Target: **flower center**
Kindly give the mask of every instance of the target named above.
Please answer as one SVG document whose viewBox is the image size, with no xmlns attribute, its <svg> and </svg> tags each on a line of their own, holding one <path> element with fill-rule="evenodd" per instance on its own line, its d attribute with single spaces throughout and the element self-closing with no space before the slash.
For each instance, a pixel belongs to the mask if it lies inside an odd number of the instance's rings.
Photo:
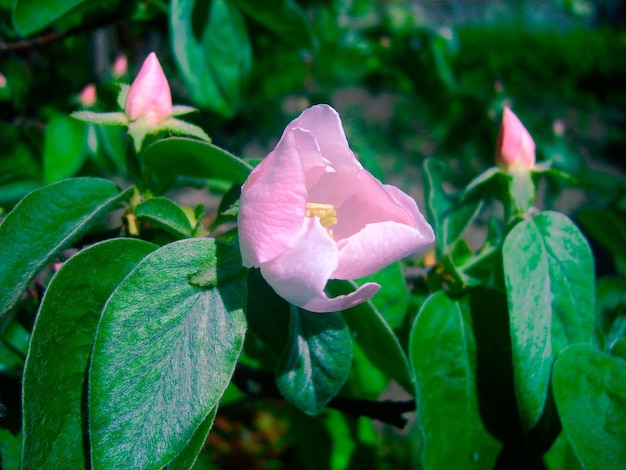
<svg viewBox="0 0 626 470">
<path fill-rule="evenodd" d="M 306 217 L 319 217 L 321 223 L 323 227 L 328 227 L 332 225 L 337 224 L 337 215 L 333 205 L 329 204 L 313 203 L 306 203 Z"/>
</svg>

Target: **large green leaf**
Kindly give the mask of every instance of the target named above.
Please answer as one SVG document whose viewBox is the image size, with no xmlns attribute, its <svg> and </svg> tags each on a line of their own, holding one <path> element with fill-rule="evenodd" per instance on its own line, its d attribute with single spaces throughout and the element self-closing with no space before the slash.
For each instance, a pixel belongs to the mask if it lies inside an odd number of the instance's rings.
<svg viewBox="0 0 626 470">
<path fill-rule="evenodd" d="M 51 281 L 41 305 L 33 332 L 23 380 L 24 450 L 22 464 L 24 468 L 83 468 L 88 460 L 88 450 L 83 448 L 87 420 L 83 406 L 86 401 L 84 393 L 89 358 L 101 312 L 109 296 L 141 259 L 156 249 L 155 245 L 136 239 L 116 239 L 97 244 L 81 252 L 69 260 Z"/>
<path fill-rule="evenodd" d="M 168 465 L 163 468 L 166 470 L 187 470 L 192 468 L 205 444 L 207 437 L 212 426 L 217 412 L 217 405 L 205 419 L 194 434 L 191 440 L 185 449 L 171 461 Z"/>
<path fill-rule="evenodd" d="M 421 308 L 413 327 L 410 340 L 410 357 L 415 376 L 416 405 L 421 429 L 424 437 L 424 450 L 422 456 L 424 468 L 452 468 L 456 469 L 477 468 L 492 469 L 500 446 L 496 439 L 488 433 L 482 423 L 479 408 L 476 372 L 476 343 L 472 332 L 471 319 L 467 303 L 449 299 L 443 291 L 439 291 L 428 299 Z"/>
<path fill-rule="evenodd" d="M 261 2 L 253 0 L 227 0 L 232 4 L 239 8 L 247 15 L 274 33 L 281 39 L 292 46 L 314 49 L 315 41 L 309 21 L 305 13 L 297 3 L 293 0 L 268 0 Z"/>
<path fill-rule="evenodd" d="M 524 430 L 530 430 L 539 422 L 547 397 L 550 373 L 553 358 L 569 344 L 592 341 L 594 326 L 594 278 L 593 259 L 587 242 L 573 223 L 564 215 L 553 212 L 538 213 L 517 225 L 506 237 L 503 248 L 503 262 L 508 298 L 516 393 Z"/>
<path fill-rule="evenodd" d="M 575 453 L 585 469 L 612 470 L 623 469 L 626 462 L 626 362 L 603 354 L 587 344 L 578 344 L 569 347 L 561 352 L 555 363 L 552 382 L 556 404 L 564 431 Z"/>
<path fill-rule="evenodd" d="M 68 12 L 80 5 L 87 2 L 89 0 L 16 0 L 14 4 L 13 13 L 13 21 L 16 29 L 22 36 L 26 36 L 41 30 L 48 26 Z"/>
<path fill-rule="evenodd" d="M 25 197 L 4 220 L 0 226 L 0 260 L 0 315 L 9 309 L 19 297 L 30 281 L 52 257 L 87 230 L 90 226 L 130 194 L 127 190 L 120 194 L 119 189 L 114 182 L 96 178 L 76 178 L 61 181 L 34 191 Z"/>
<path fill-rule="evenodd" d="M 366 302 L 341 312 L 353 335 L 354 341 L 358 343 L 365 355 L 371 363 L 387 374 L 391 378 L 398 382 L 405 390 L 412 392 L 413 389 L 411 375 L 407 358 L 397 338 L 383 317 L 370 302 Z M 326 288 L 332 296 L 344 295 L 354 291 L 354 284 L 348 281 L 331 281 Z"/>
<path fill-rule="evenodd" d="M 331 399 L 335 397 L 347 379 L 350 372 L 352 357 L 352 339 L 347 326 L 339 313 L 316 314 L 291 306 L 289 340 L 277 366 L 277 385 L 282 395 L 289 401 L 308 414 L 317 415 Z"/>
<path fill-rule="evenodd" d="M 188 446 L 209 414 L 216 406 L 230 380 L 242 347 L 246 326 L 243 310 L 246 300 L 245 279 L 238 253 L 230 247 L 210 239 L 187 239 L 162 247 L 144 259 L 120 285 L 106 304 L 94 344 L 89 380 L 89 419 L 93 469 L 160 468 L 170 462 Z"/>
<path fill-rule="evenodd" d="M 160 140 L 146 148 L 141 157 L 147 168 L 160 180 L 161 186 L 166 187 L 176 175 L 203 178 L 215 178 L 229 180 L 238 183 L 244 183 L 253 168 L 247 163 L 224 150 L 210 143 L 179 137 L 174 137 L 167 139 Z M 173 160 L 177 163 L 172 165 Z"/>
<path fill-rule="evenodd" d="M 225 0 L 173 0 L 171 4 L 170 24 L 172 32 L 172 48 L 182 76 L 195 103 L 227 117 L 233 116 L 238 105 L 241 87 L 250 70 L 252 57 L 251 47 L 245 23 L 238 10 Z"/>
</svg>

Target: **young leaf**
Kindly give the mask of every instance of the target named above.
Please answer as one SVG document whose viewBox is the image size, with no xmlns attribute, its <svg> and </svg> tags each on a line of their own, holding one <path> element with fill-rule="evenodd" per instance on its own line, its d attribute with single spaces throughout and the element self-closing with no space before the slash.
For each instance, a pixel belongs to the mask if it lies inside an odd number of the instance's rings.
<svg viewBox="0 0 626 470">
<path fill-rule="evenodd" d="M 449 246 L 455 242 L 477 214 L 482 204 L 482 199 L 476 198 L 470 198 L 464 201 L 457 201 L 443 189 L 446 175 L 446 169 L 442 161 L 428 158 L 424 163 L 424 190 L 427 202 L 426 207 L 427 218 L 433 225 L 437 241 L 437 247 L 442 253 L 447 251 Z"/>
<path fill-rule="evenodd" d="M 603 354 L 586 344 L 577 344 L 564 349 L 555 362 L 552 382 L 556 404 L 564 431 L 583 467 L 590 469 L 615 470 L 624 468 L 626 453 L 626 391 L 626 362 Z"/>
<path fill-rule="evenodd" d="M 382 316 L 370 302 L 365 302 L 342 312 L 343 318 L 348 325 L 355 341 L 359 344 L 363 352 L 373 364 L 397 382 L 406 390 L 412 393 L 413 388 L 409 364 L 405 354 L 396 336 Z M 344 295 L 354 290 L 354 285 L 348 281 L 333 281 L 328 284 L 327 289 L 332 296 Z"/>
<path fill-rule="evenodd" d="M 422 457 L 423 468 L 492 468 L 500 445 L 484 428 L 479 411 L 476 370 L 476 348 L 467 303 L 449 299 L 443 291 L 439 291 L 426 301 L 418 314 L 411 333 L 410 344 L 410 357 L 415 376 L 416 405 L 424 440 L 424 451 Z"/>
<path fill-rule="evenodd" d="M 580 232 L 568 218 L 556 212 L 544 212 L 518 224 L 506 237 L 503 248 L 503 261 L 508 298 L 516 392 L 523 426 L 525 430 L 530 430 L 537 424 L 543 411 L 547 394 L 552 359 L 569 344 L 592 341 L 594 328 L 594 292 L 593 261 L 588 244 Z"/>
<path fill-rule="evenodd" d="M 251 46 L 245 23 L 238 10 L 225 0 L 214 0 L 210 2 L 191 0 L 173 0 L 170 13 L 173 47 L 179 68 L 195 103 L 227 117 L 232 117 L 238 105 L 241 87 L 250 69 L 252 57 Z"/>
<path fill-rule="evenodd" d="M 121 193 L 114 182 L 96 178 L 76 178 L 61 181 L 34 191 L 25 197 L 4 220 L 0 226 L 0 260 L 0 315 L 10 308 L 19 297 L 30 281 L 46 263 L 71 242 L 76 239 L 105 214 L 130 195 L 130 189 Z"/>
<path fill-rule="evenodd" d="M 22 464 L 24 468 L 83 468 L 88 460 L 88 450 L 83 448 L 87 419 L 83 408 L 86 376 L 89 358 L 102 308 L 109 296 L 141 259 L 156 249 L 156 245 L 135 239 L 116 239 L 97 244 L 79 253 L 67 261 L 51 282 L 42 301 L 33 332 L 23 380 L 24 451 Z"/>
<path fill-rule="evenodd" d="M 220 148 L 212 144 L 182 137 L 175 137 L 157 141 L 145 149 L 141 156 L 143 163 L 159 180 L 162 187 L 166 187 L 176 175 L 204 178 L 217 178 L 242 183 L 246 180 L 252 168 L 249 164 Z M 172 159 L 176 159 L 176 166 L 172 166 Z"/>
<path fill-rule="evenodd" d="M 230 380 L 242 347 L 246 326 L 243 310 L 246 300 L 245 281 L 240 261 L 232 256 L 232 249 L 211 239 L 187 239 L 162 247 L 144 259 L 119 286 L 106 304 L 98 329 L 92 355 L 89 379 L 89 423 L 93 469 L 134 468 L 158 469 L 170 462 L 187 447 L 206 418 L 217 405 Z"/>
<path fill-rule="evenodd" d="M 191 237 L 192 231 L 192 226 L 187 216 L 180 206 L 173 201 L 163 197 L 154 197 L 146 200 L 137 205 L 135 209 L 135 215 L 139 220 L 151 222 L 152 224 L 165 230 L 172 235 L 179 238 L 187 238 Z"/>
<path fill-rule="evenodd" d="M 347 379 L 350 371 L 352 358 L 352 339 L 349 331 L 341 316 L 337 313 L 327 313 L 322 315 L 306 311 L 292 306 L 291 311 L 289 340 L 277 366 L 277 385 L 281 393 L 285 398 L 307 414 L 317 415 L 331 399 L 335 397 Z"/>
</svg>

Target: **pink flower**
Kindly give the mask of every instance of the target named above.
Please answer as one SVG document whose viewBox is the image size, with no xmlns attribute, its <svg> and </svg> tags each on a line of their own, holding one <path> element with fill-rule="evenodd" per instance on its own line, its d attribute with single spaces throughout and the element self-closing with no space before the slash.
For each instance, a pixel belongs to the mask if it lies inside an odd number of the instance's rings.
<svg viewBox="0 0 626 470">
<path fill-rule="evenodd" d="M 286 128 L 278 145 L 253 171 L 242 188 L 238 223 L 243 264 L 248 267 L 260 267 L 262 275 L 278 294 L 295 305 L 314 312 L 326 312 L 343 310 L 370 299 L 381 287 L 375 283 L 366 283 L 350 294 L 333 298 L 327 296 L 324 289 L 329 279 L 353 280 L 372 274 L 389 264 L 411 254 L 434 241 L 434 232 L 420 212 L 414 200 L 394 186 L 384 185 L 363 168 L 350 150 L 337 111 L 326 105 L 316 105 L 306 110 Z"/>
<path fill-rule="evenodd" d="M 128 65 L 128 61 L 127 56 L 123 54 L 119 54 L 115 59 L 113 65 L 112 72 L 113 76 L 118 78 L 123 76 L 127 73 Z"/>
<path fill-rule="evenodd" d="M 535 162 L 535 144 L 531 136 L 516 115 L 507 107 L 505 107 L 496 147 L 496 162 L 505 169 L 520 168 L 528 170 L 534 166 Z"/>
<path fill-rule="evenodd" d="M 87 108 L 92 107 L 96 103 L 97 99 L 97 93 L 96 88 L 94 84 L 87 84 L 81 91 L 79 97 L 79 101 L 82 106 Z"/>
<path fill-rule="evenodd" d="M 128 92 L 125 105 L 125 111 L 129 119 L 133 121 L 140 118 L 150 125 L 155 125 L 172 115 L 173 109 L 170 88 L 167 80 L 156 56 L 153 51 L 146 59 L 139 73 L 133 82 Z"/>
</svg>

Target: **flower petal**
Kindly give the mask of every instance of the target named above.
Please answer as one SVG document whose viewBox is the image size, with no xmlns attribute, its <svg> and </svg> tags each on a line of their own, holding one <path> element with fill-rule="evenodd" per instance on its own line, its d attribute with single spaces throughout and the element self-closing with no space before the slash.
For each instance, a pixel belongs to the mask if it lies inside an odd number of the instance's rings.
<svg viewBox="0 0 626 470">
<path fill-rule="evenodd" d="M 278 256 L 291 246 L 294 239 L 299 236 L 305 216 L 307 197 L 302 163 L 293 133 L 288 133 L 281 140 L 274 151 L 267 156 L 252 172 L 242 188 L 238 220 L 240 244 L 243 264 L 247 266 L 258 266 Z"/>
<path fill-rule="evenodd" d="M 331 277 L 337 279 L 357 279 L 371 274 L 394 262 L 412 254 L 418 250 L 432 243 L 434 236 L 431 229 L 425 232 L 420 231 L 417 227 L 391 221 L 386 221 L 367 225 L 356 234 L 337 243 L 339 250 L 339 261 L 337 269 L 332 273 Z"/>
<path fill-rule="evenodd" d="M 337 246 L 317 218 L 307 218 L 304 222 L 304 230 L 302 236 L 294 242 L 292 246 L 278 257 L 266 263 L 261 265 L 261 273 L 265 279 L 279 295 L 296 306 L 315 312 L 324 312 L 337 311 L 352 307 L 369 299 L 377 292 L 380 286 L 374 283 L 369 283 L 362 286 L 354 292 L 347 295 L 330 298 L 323 292 L 330 275 L 337 265 Z"/>
<path fill-rule="evenodd" d="M 309 131 L 316 139 L 320 149 L 322 156 L 328 159 L 336 170 L 340 171 L 345 168 L 363 168 L 360 164 L 354 157 L 346 138 L 339 115 L 336 110 L 325 104 L 318 104 L 307 109 L 297 118 L 289 124 L 284 133 L 288 133 L 291 130 L 298 128 Z"/>
</svg>

